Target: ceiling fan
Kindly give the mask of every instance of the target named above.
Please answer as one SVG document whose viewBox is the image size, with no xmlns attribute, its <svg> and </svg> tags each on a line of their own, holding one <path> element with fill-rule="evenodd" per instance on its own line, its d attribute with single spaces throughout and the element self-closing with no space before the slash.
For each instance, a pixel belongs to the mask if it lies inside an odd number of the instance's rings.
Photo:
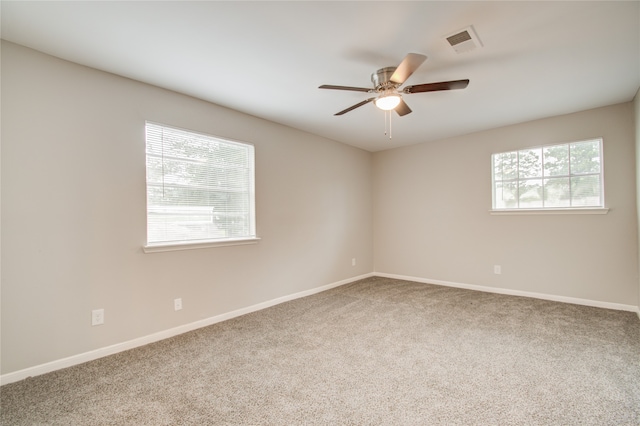
<svg viewBox="0 0 640 426">
<path fill-rule="evenodd" d="M 422 84 L 407 86 L 402 89 L 400 87 L 417 69 L 427 58 L 424 54 L 409 53 L 397 67 L 389 67 L 381 68 L 371 75 L 371 80 L 374 86 L 373 88 L 366 88 L 330 85 L 320 85 L 319 89 L 326 89 L 356 91 L 376 94 L 376 95 L 341 111 L 333 115 L 342 115 L 368 103 L 373 102 L 379 108 L 386 111 L 395 110 L 399 116 L 403 116 L 412 112 L 402 98 L 402 94 L 409 94 L 447 90 L 464 89 L 469 85 L 469 79 Z"/>
</svg>

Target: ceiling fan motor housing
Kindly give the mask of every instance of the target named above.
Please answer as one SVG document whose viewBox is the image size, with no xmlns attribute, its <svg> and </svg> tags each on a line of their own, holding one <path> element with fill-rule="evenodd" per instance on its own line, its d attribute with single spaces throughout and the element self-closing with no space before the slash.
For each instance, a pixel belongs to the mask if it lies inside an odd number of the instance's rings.
<svg viewBox="0 0 640 426">
<path fill-rule="evenodd" d="M 378 70 L 371 75 L 371 80 L 375 87 L 376 91 L 383 91 L 391 88 L 395 88 L 398 84 L 391 82 L 391 78 L 397 67 L 386 67 Z"/>
</svg>

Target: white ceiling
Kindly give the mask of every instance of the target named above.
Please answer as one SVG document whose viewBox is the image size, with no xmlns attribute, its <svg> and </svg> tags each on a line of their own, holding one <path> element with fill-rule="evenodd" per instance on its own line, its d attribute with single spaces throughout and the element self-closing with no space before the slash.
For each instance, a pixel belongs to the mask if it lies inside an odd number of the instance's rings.
<svg viewBox="0 0 640 426">
<path fill-rule="evenodd" d="M 1 38 L 74 62 L 180 92 L 265 119 L 372 151 L 436 140 L 535 119 L 630 101 L 640 86 L 640 1 L 573 2 L 393 1 L 364 2 L 302 1 L 294 2 L 134 1 L 80 2 L 17 2 L 1 1 Z M 371 87 L 370 75 L 381 67 L 396 66 L 408 52 L 424 53 L 429 59 L 404 83 L 408 85 L 469 78 L 471 84 L 464 90 L 411 94 L 403 97 L 414 113 L 402 117 L 392 114 L 392 140 L 385 136 L 385 114 L 369 104 L 338 117 L 333 114 L 371 96 L 366 93 L 317 89 L 320 84 Z M 484 46 L 471 52 L 456 54 L 443 37 L 472 24 Z"/>
</svg>

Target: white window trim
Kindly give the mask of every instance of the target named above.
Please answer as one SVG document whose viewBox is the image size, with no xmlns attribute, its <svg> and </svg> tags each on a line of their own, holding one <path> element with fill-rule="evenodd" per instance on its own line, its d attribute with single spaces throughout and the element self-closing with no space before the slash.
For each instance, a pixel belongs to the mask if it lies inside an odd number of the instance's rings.
<svg viewBox="0 0 640 426">
<path fill-rule="evenodd" d="M 144 253 L 150 253 L 174 251 L 200 249 L 230 246 L 257 244 L 261 239 L 256 234 L 252 235 L 235 238 L 208 240 L 172 241 L 147 243 L 141 247 Z M 254 144 L 225 137 L 221 137 L 204 133 L 147 120 L 145 123 L 153 124 L 164 127 L 215 138 L 225 141 L 245 145 L 249 145 L 255 148 Z M 257 227 L 256 220 L 255 192 L 253 197 L 253 202 L 250 207 L 252 216 L 254 221 L 252 226 L 254 233 Z M 145 223 L 148 219 L 148 207 L 145 207 Z M 254 174 L 253 186 L 253 192 L 255 189 L 255 176 Z M 254 172 L 255 174 L 255 162 L 254 164 Z"/>
<path fill-rule="evenodd" d="M 493 156 L 498 153 L 491 154 L 491 178 L 492 208 L 488 211 L 493 215 L 523 215 L 566 214 L 607 214 L 610 208 L 597 206 L 589 207 L 569 207 L 533 208 L 499 209 L 493 208 L 495 201 L 495 175 L 493 165 Z M 600 157 L 601 161 L 600 165 L 601 169 L 599 174 L 601 177 L 601 199 L 606 205 L 604 178 L 604 139 L 601 135 L 597 137 L 568 142 L 552 143 L 530 147 L 520 148 L 515 150 L 543 148 L 549 146 L 554 146 L 575 143 L 583 141 L 596 140 L 600 140 Z M 513 151 L 504 151 L 508 153 Z"/>
<path fill-rule="evenodd" d="M 145 253 L 149 253 L 173 251 L 199 249 L 218 247 L 256 244 L 262 239 L 259 237 L 249 237 L 245 238 L 232 239 L 224 240 L 198 241 L 182 241 L 148 244 L 142 247 Z"/>
<path fill-rule="evenodd" d="M 601 215 L 609 213 L 609 208 L 602 208 L 598 207 L 596 208 L 561 208 L 555 209 L 551 208 L 529 209 L 495 209 L 489 210 L 491 215 L 564 215 L 568 214 L 591 215 Z"/>
</svg>

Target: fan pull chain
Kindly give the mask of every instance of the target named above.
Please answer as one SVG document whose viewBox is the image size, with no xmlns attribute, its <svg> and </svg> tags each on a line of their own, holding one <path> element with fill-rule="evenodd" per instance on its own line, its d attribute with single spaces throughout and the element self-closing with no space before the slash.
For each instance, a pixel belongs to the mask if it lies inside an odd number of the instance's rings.
<svg viewBox="0 0 640 426">
<path fill-rule="evenodd" d="M 384 111 L 385 121 L 385 130 L 384 134 L 389 136 L 389 140 L 390 139 L 392 138 L 392 134 L 391 115 L 392 117 L 391 111 Z M 388 126 L 387 124 L 388 121 Z"/>
<path fill-rule="evenodd" d="M 388 129 L 387 122 L 387 111 L 383 111 L 384 115 L 384 131 L 385 137 L 388 134 L 387 129 Z"/>
</svg>

